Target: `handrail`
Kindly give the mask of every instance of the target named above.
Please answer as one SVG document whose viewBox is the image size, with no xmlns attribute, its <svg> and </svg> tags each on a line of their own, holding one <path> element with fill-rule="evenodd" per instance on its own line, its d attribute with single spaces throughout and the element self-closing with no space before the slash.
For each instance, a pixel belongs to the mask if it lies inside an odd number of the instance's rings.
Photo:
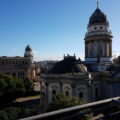
<svg viewBox="0 0 120 120">
<path fill-rule="evenodd" d="M 76 106 L 68 108 L 58 110 L 51 112 L 45 113 L 38 115 L 33 116 L 31 117 L 20 119 L 21 120 L 38 120 L 43 119 L 54 116 L 66 113 L 75 111 L 85 109 L 91 107 L 92 107 L 103 104 L 109 103 L 113 101 L 114 100 L 119 100 L 120 98 L 120 97 L 114 97 L 116 98 L 112 98 L 99 101 L 86 104 Z"/>
</svg>

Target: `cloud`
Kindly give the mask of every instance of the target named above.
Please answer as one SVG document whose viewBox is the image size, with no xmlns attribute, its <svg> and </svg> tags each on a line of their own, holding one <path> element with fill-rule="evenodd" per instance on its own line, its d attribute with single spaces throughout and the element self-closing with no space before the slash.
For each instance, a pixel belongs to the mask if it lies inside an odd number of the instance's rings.
<svg viewBox="0 0 120 120">
<path fill-rule="evenodd" d="M 15 51 L 19 49 L 17 48 L 11 48 L 11 50 Z"/>
</svg>

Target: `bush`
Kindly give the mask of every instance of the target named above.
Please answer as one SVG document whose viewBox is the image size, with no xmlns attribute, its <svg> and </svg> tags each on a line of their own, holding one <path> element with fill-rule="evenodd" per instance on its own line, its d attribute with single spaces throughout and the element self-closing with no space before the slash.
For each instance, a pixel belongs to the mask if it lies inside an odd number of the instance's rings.
<svg viewBox="0 0 120 120">
<path fill-rule="evenodd" d="M 9 119 L 10 120 L 15 120 L 20 116 L 18 115 L 22 112 L 21 111 L 19 108 L 15 107 L 10 107 L 5 109 L 4 109 Z"/>
<path fill-rule="evenodd" d="M 28 78 L 24 79 L 23 80 L 23 81 L 25 89 L 25 96 L 32 95 L 34 93 L 34 89 L 33 80 L 29 80 Z"/>
<path fill-rule="evenodd" d="M 25 91 L 24 84 L 23 85 L 23 80 L 16 78 L 12 77 L 12 76 L 0 74 L 0 95 L 1 105 L 3 105 L 3 103 L 10 103 L 17 98 L 23 96 L 23 95 Z"/>
<path fill-rule="evenodd" d="M 70 107 L 79 105 L 84 104 L 85 104 L 85 101 L 81 100 L 83 99 L 80 100 L 76 98 L 71 96 L 69 97 L 62 94 L 60 94 L 55 96 L 54 96 L 51 103 L 49 105 L 47 111 L 51 111 L 61 109 Z"/>
<path fill-rule="evenodd" d="M 87 103 L 84 101 L 85 100 L 74 98 L 76 97 L 69 96 L 71 97 L 66 96 L 62 94 L 58 95 L 57 95 L 53 97 L 52 101 L 48 106 L 47 112 L 48 111 L 54 111 L 55 110 L 67 108 L 83 104 Z M 75 120 L 90 120 L 92 118 L 92 114 L 86 114 L 82 116 Z M 80 113 L 84 113 L 90 111 L 90 109 L 86 109 L 78 112 L 71 113 L 71 116 L 73 114 Z M 69 116 L 70 113 L 66 114 L 65 115 L 65 116 Z M 62 116 L 58 116 L 56 117 L 60 117 Z M 64 116 L 63 114 L 62 117 Z M 54 119 L 53 117 L 52 119 Z"/>
<path fill-rule="evenodd" d="M 35 115 L 37 112 L 33 110 L 27 109 L 23 107 L 20 106 L 18 107 L 19 106 L 15 107 L 11 106 L 9 107 L 4 109 L 0 111 L 0 120 L 15 120 L 27 117 Z"/>
<path fill-rule="evenodd" d="M 3 110 L 1 110 L 0 113 L 0 120 L 9 120 L 7 115 L 5 111 Z"/>
</svg>

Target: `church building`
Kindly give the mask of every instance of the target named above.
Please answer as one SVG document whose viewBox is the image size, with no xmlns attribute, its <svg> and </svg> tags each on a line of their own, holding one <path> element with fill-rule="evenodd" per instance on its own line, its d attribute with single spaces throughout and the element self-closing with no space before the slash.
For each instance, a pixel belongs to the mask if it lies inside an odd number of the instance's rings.
<svg viewBox="0 0 120 120">
<path fill-rule="evenodd" d="M 88 102 L 92 102 L 95 101 L 109 98 L 113 97 L 120 96 L 120 69 L 117 67 L 118 70 L 117 71 L 112 62 L 112 39 L 113 37 L 111 32 L 109 28 L 109 23 L 107 19 L 107 17 L 99 8 L 97 3 L 97 7 L 94 13 L 91 15 L 87 29 L 88 30 L 85 36 L 85 61 L 83 62 L 82 63 L 80 59 L 76 59 L 76 56 L 68 56 L 70 55 L 64 56 L 63 60 L 59 62 L 57 62 L 49 72 L 44 74 L 41 74 L 40 78 L 42 87 L 43 99 L 45 106 L 51 102 L 53 96 L 57 94 L 64 94 L 68 96 L 74 96 L 78 98 L 81 98 Z"/>
<path fill-rule="evenodd" d="M 89 20 L 89 22 L 87 28 L 87 32 L 85 36 L 85 63 L 88 64 L 93 71 L 106 71 L 110 66 L 112 62 L 112 39 L 113 37 L 110 29 L 109 28 L 109 23 L 107 19 L 107 17 L 99 8 L 97 2 L 97 8 L 93 14 L 91 16 Z"/>
</svg>

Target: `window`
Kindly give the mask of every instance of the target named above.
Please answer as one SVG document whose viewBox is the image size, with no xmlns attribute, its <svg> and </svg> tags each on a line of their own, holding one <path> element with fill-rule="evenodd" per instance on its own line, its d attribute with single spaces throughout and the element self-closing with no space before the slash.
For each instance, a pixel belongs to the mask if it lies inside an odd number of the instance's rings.
<svg viewBox="0 0 120 120">
<path fill-rule="evenodd" d="M 24 64 L 24 61 L 22 61 L 22 64 Z"/>
<path fill-rule="evenodd" d="M 79 96 L 80 99 L 83 98 L 83 92 L 81 92 L 80 91 Z"/>
<path fill-rule="evenodd" d="M 100 28 L 101 29 L 103 29 L 102 25 Z"/>
<path fill-rule="evenodd" d="M 66 93 L 65 93 L 67 97 L 69 96 L 69 92 L 67 90 Z"/>
<path fill-rule="evenodd" d="M 14 76 L 12 77 L 16 77 L 16 73 L 11 74 Z"/>
<path fill-rule="evenodd" d="M 100 56 L 102 56 L 102 50 L 100 50 Z"/>
<path fill-rule="evenodd" d="M 94 30 L 98 29 L 96 28 L 98 27 L 94 27 Z"/>
<path fill-rule="evenodd" d="M 52 95 L 56 95 L 56 90 L 53 90 L 52 93 Z"/>
<path fill-rule="evenodd" d="M 26 60 L 25 64 L 27 65 L 28 63 Z"/>
<path fill-rule="evenodd" d="M 52 93 L 52 100 L 53 98 L 56 94 L 56 90 L 53 90 Z"/>
<path fill-rule="evenodd" d="M 18 73 L 18 77 L 20 78 L 21 77 L 21 73 L 19 71 Z"/>
<path fill-rule="evenodd" d="M 98 88 L 95 88 L 95 97 L 98 97 Z"/>
</svg>

